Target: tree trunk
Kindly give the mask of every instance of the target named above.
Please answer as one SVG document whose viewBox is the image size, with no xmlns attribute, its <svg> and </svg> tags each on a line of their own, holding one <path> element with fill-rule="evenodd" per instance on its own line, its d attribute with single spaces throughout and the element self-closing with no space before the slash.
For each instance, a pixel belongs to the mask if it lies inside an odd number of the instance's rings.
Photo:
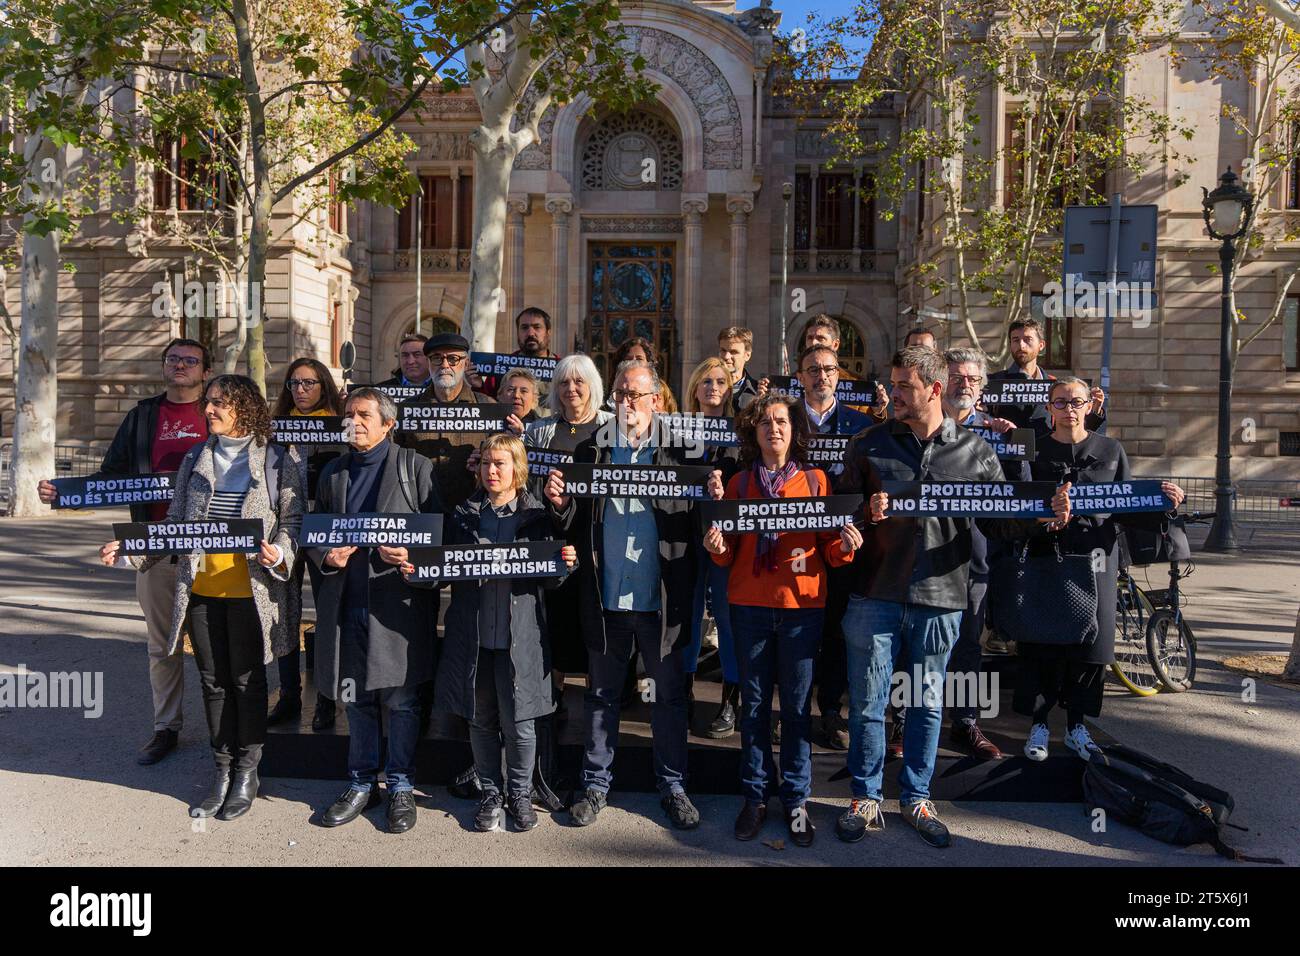
<svg viewBox="0 0 1300 956">
<path fill-rule="evenodd" d="M 1283 680 L 1294 682 L 1300 682 L 1300 610 L 1298 610 L 1296 623 L 1291 650 L 1282 675 Z"/>
<path fill-rule="evenodd" d="M 21 518 L 47 513 L 49 507 L 41 503 L 37 494 L 37 482 L 55 475 L 57 388 L 58 287 L 60 231 L 52 230 L 43 237 L 25 233 L 22 238 L 20 360 L 17 370 L 13 454 L 11 470 L 10 513 Z M 27 164 L 33 175 L 27 187 L 29 200 L 39 203 L 59 202 L 63 192 L 63 171 L 61 152 L 45 135 L 38 133 L 28 141 Z M 52 177 L 42 175 L 48 168 L 56 171 Z"/>
<path fill-rule="evenodd" d="M 475 151 L 473 193 L 475 234 L 470 261 L 470 274 L 461 332 L 469 341 L 473 351 L 494 351 L 498 312 L 503 308 L 501 285 L 505 228 L 510 177 L 518 151 L 517 136 L 509 131 L 509 115 L 497 126 L 480 125 L 469 137 Z M 523 307 L 523 303 L 504 303 L 506 310 L 516 312 Z"/>
<path fill-rule="evenodd" d="M 271 220 L 273 193 L 271 186 L 265 111 L 256 70 L 252 32 L 246 0 L 233 0 L 232 9 L 244 96 L 248 111 L 250 147 L 254 179 L 247 268 L 247 372 L 264 396 L 266 392 L 265 382 L 264 284 Z"/>
</svg>

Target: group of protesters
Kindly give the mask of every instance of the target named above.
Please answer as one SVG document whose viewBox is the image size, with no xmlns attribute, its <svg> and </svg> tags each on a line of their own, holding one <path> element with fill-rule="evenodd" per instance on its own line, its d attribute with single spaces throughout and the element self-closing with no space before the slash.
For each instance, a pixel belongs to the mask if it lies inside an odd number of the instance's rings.
<svg viewBox="0 0 1300 956">
<path fill-rule="evenodd" d="M 1086 760 L 1096 748 L 1084 720 L 1100 713 L 1104 669 L 1113 659 L 1118 525 L 1159 525 L 1173 513 L 1073 514 L 1070 487 L 1131 478 L 1123 446 L 1098 432 L 1107 396 L 1072 375 L 1052 380 L 1047 400 L 984 406 L 980 396 L 992 380 L 1053 378 L 1038 366 L 1044 330 L 1031 318 L 1010 326 L 1011 367 L 990 374 L 984 353 L 966 347 L 940 351 L 931 332 L 911 330 L 891 360 L 888 383 L 857 380 L 841 363 L 839 323 L 820 314 L 804 326 L 792 388 L 749 371 L 754 339 L 748 328 L 723 328 L 716 352 L 692 370 L 679 408 L 689 415 L 735 420 L 736 447 L 679 441 L 660 416 L 679 411 L 653 342 L 629 339 L 616 354 L 608 389 L 591 357 L 550 352 L 551 317 L 532 307 L 517 316 L 518 358 L 553 361 L 549 380 L 520 363 L 501 374 L 478 374 L 466 339 L 454 333 L 403 336 L 391 380 L 340 392 L 328 368 L 312 357 L 292 361 L 270 406 L 248 377 L 211 374 L 210 352 L 197 340 L 173 339 L 161 357 L 166 390 L 129 411 L 104 459 L 100 476 L 176 473 L 172 501 L 131 505 L 132 522 L 256 519 L 265 532 L 255 553 L 125 556 L 118 540 L 100 549 L 104 564 L 132 568 L 147 631 L 155 730 L 137 760 L 154 765 L 175 748 L 182 725 L 183 635 L 188 634 L 199 674 L 216 773 L 192 816 L 233 820 L 252 808 L 267 728 L 302 716 L 302 590 L 305 578 L 315 604 L 312 729 L 327 732 L 346 707 L 349 787 L 318 816 L 322 826 L 343 826 L 380 801 L 383 774 L 390 833 L 416 825 L 413 776 L 417 744 L 434 718 L 460 724 L 474 757 L 451 791 L 477 800 L 476 830 L 533 829 L 539 807 L 589 827 L 608 802 L 622 710 L 635 696 L 638 662 L 648 682 L 655 777 L 666 817 L 680 830 L 699 826 L 700 814 L 688 795 L 688 737 L 696 725 L 716 740 L 740 731 L 742 805 L 733 829 L 741 841 L 762 833 L 770 796 L 778 796 L 791 842 L 811 846 L 817 829 L 809 811 L 813 740 L 845 753 L 853 798 L 833 827 L 849 843 L 881 827 L 885 759 L 900 758 L 901 817 L 932 847 L 951 842 L 930 795 L 945 701 L 913 695 L 891 712 L 891 689 L 900 677 L 932 684 L 952 671 L 978 674 L 986 624 L 1015 611 L 998 602 L 998 563 L 1042 555 L 1090 556 L 1099 596 L 1093 618 L 1034 621 L 1042 640 L 1021 637 L 1013 709 L 1026 718 L 1025 756 L 1047 759 L 1051 710 L 1065 711 L 1065 746 Z M 564 479 L 569 462 L 576 466 L 704 466 L 706 498 L 715 502 L 862 495 L 862 511 L 835 528 L 737 534 L 701 524 L 699 501 L 686 497 L 579 496 Z M 555 575 L 422 579 L 407 546 L 306 546 L 298 539 L 306 515 L 441 515 L 444 545 L 482 546 L 554 541 L 560 550 Z M 928 517 L 895 513 L 885 482 L 1052 481 L 1051 518 Z M 426 405 L 505 404 L 504 429 L 494 433 L 400 428 L 401 400 Z M 717 710 L 693 722 L 706 607 L 716 628 L 723 686 Z M 347 425 L 345 447 L 275 442 L 273 420 L 338 415 Z M 584 757 L 570 800 L 556 797 L 556 724 L 581 720 Z M 980 728 L 973 700 L 951 706 L 950 743 L 979 760 L 1004 756 Z M 1001 460 L 974 427 L 998 434 L 1033 428 L 1038 452 L 1032 461 Z M 842 460 L 813 463 L 814 438 L 839 435 L 848 441 Z M 581 713 L 566 714 L 562 691 L 570 676 L 586 680 Z M 1038 588 L 1053 589 L 1049 563 L 1032 562 Z M 860 406 L 839 400 L 842 381 L 858 381 Z M 270 708 L 266 667 L 279 669 L 279 698 Z M 1184 492 L 1167 481 L 1161 488 L 1176 510 Z M 57 486 L 41 482 L 42 499 L 53 502 Z"/>
</svg>

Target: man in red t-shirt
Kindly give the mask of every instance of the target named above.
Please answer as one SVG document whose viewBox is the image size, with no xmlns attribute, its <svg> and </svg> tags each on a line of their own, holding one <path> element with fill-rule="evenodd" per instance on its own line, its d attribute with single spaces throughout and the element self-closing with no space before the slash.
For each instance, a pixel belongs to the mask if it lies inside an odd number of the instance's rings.
<svg viewBox="0 0 1300 956">
<path fill-rule="evenodd" d="M 176 471 L 186 453 L 209 436 L 201 402 L 204 385 L 212 364 L 207 348 L 192 339 L 173 339 L 165 349 L 161 360 L 166 392 L 141 401 L 125 416 L 96 476 L 129 475 Z M 155 764 L 175 748 L 182 723 L 183 655 L 179 644 L 175 654 L 167 654 L 177 571 L 175 559 L 159 561 L 150 570 L 136 574 L 136 594 L 145 618 L 148 636 L 149 672 L 154 708 L 154 735 L 139 753 L 137 763 L 144 765 Z M 131 521 L 160 521 L 166 517 L 168 502 L 131 505 Z M 41 500 L 52 503 L 57 493 L 49 479 L 38 483 Z"/>
</svg>

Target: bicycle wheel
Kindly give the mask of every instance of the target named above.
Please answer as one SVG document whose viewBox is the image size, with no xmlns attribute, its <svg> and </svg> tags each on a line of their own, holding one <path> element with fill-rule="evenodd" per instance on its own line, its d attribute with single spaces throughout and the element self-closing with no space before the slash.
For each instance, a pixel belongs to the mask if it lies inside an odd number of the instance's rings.
<svg viewBox="0 0 1300 956">
<path fill-rule="evenodd" d="M 1146 642 L 1146 624 L 1155 612 L 1151 602 L 1129 577 L 1121 576 L 1119 581 L 1115 628 L 1115 660 L 1111 667 L 1112 672 L 1120 683 L 1136 696 L 1148 697 L 1157 694 L 1161 688 L 1161 681 L 1151 664 Z"/>
<path fill-rule="evenodd" d="M 1149 660 L 1154 671 L 1163 686 L 1172 692 L 1182 692 L 1191 688 L 1194 679 L 1196 667 L 1196 643 L 1190 627 L 1181 615 L 1176 617 L 1170 608 L 1161 608 L 1152 616 L 1147 625 L 1145 638 Z"/>
</svg>

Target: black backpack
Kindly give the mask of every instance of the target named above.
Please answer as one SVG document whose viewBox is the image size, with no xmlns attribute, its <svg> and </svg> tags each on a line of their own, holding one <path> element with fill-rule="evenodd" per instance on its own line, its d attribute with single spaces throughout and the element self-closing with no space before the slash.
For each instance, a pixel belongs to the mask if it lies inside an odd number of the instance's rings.
<svg viewBox="0 0 1300 956">
<path fill-rule="evenodd" d="M 1179 769 L 1133 749 L 1116 744 L 1105 744 L 1092 754 L 1084 771 L 1083 786 L 1085 802 L 1090 809 L 1101 808 L 1109 818 L 1125 823 L 1158 840 L 1180 846 L 1208 843 L 1221 855 L 1240 861 L 1279 864 L 1284 861 L 1276 858 L 1249 856 L 1223 842 L 1220 831 L 1225 826 L 1246 830 L 1227 821 L 1234 807 L 1232 795 L 1195 779 Z"/>
</svg>

